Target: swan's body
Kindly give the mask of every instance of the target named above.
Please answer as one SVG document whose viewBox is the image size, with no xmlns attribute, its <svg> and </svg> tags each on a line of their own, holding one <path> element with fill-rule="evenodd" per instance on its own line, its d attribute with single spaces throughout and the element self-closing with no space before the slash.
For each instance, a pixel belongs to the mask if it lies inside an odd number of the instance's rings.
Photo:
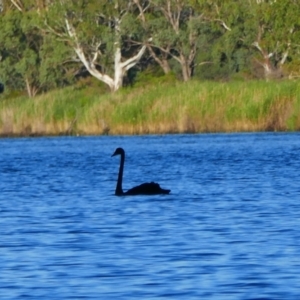
<svg viewBox="0 0 300 300">
<path fill-rule="evenodd" d="M 125 158 L 125 153 L 124 149 L 120 148 L 117 148 L 112 156 L 121 155 L 120 165 L 115 195 L 119 196 L 128 195 L 148 195 L 165 194 L 169 194 L 171 190 L 163 189 L 162 189 L 158 183 L 151 182 L 149 183 L 144 183 L 138 186 L 132 188 L 125 192 L 124 193 L 122 187 L 123 173 Z"/>
</svg>

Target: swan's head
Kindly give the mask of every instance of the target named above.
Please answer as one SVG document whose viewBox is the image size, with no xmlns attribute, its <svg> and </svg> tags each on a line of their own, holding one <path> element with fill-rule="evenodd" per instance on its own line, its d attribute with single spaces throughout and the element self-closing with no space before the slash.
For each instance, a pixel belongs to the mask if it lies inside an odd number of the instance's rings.
<svg viewBox="0 0 300 300">
<path fill-rule="evenodd" d="M 117 148 L 113 154 L 112 156 L 121 155 L 123 155 L 125 153 L 123 148 Z"/>
</svg>

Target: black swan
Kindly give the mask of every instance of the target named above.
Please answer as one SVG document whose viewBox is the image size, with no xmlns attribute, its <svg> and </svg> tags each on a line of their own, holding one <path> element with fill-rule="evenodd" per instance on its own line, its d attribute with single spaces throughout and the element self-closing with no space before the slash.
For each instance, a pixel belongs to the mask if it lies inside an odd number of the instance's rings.
<svg viewBox="0 0 300 300">
<path fill-rule="evenodd" d="M 123 192 L 122 185 L 125 156 L 125 152 L 123 148 L 117 148 L 113 154 L 112 156 L 121 155 L 121 157 L 119 171 L 117 184 L 115 192 L 115 195 L 119 196 L 128 195 L 148 195 L 165 194 L 169 194 L 170 190 L 166 189 L 162 189 L 159 184 L 153 182 L 149 183 L 144 183 L 138 186 L 132 188 L 125 192 Z"/>
</svg>

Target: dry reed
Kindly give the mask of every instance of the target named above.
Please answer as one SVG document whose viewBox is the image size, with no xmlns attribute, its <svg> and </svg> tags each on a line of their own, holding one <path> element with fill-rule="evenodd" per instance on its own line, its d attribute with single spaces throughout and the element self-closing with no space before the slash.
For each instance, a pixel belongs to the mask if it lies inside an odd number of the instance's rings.
<svg viewBox="0 0 300 300">
<path fill-rule="evenodd" d="M 224 83 L 191 81 L 187 83 L 165 84 L 128 89 L 112 94 L 104 94 L 99 97 L 97 88 L 89 89 L 83 89 L 69 88 L 57 91 L 31 99 L 21 98 L 0 101 L 0 135 L 5 136 L 65 135 L 142 134 L 221 132 L 277 131 L 300 130 L 300 107 L 299 84 L 291 81 L 275 82 L 262 82 L 258 81 L 246 82 L 232 82 Z"/>
</svg>

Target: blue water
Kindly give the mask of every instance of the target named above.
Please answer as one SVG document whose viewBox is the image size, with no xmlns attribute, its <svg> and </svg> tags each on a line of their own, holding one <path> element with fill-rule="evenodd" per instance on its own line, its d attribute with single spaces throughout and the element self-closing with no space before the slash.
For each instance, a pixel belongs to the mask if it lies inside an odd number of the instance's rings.
<svg viewBox="0 0 300 300">
<path fill-rule="evenodd" d="M 222 134 L 116 137 L 73 137 L 0 139 L 0 299 L 199 299 L 300 299 L 300 134 L 267 134 Z M 126 157 L 123 186 L 124 190 L 146 181 L 158 181 L 161 186 L 172 190 L 171 195 L 118 197 L 114 195 L 120 157 L 111 157 L 116 147 L 120 146 L 126 150 Z"/>
</svg>

